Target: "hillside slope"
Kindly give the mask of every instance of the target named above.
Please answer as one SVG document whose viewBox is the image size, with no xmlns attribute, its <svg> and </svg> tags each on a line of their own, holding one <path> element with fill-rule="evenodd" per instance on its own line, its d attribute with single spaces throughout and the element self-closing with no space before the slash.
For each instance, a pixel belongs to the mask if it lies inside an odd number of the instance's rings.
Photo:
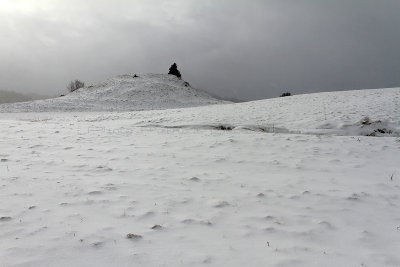
<svg viewBox="0 0 400 267">
<path fill-rule="evenodd" d="M 139 113 L 123 113 L 118 115 L 119 119 L 127 118 L 132 125 L 136 127 L 186 128 L 199 130 L 204 129 L 248 130 L 262 132 L 281 133 L 324 134 L 355 136 L 359 135 L 386 136 L 400 136 L 400 88 L 390 88 L 386 89 L 375 89 L 318 93 L 240 103 L 191 108 L 183 110 L 178 109 L 158 111 L 146 111 Z M 90 115 L 90 121 L 103 120 L 109 116 L 115 118 L 115 114 Z"/>
<path fill-rule="evenodd" d="M 400 88 L 375 89 L 331 92 L 308 94 L 240 103 L 233 103 L 216 100 L 200 91 L 184 86 L 184 81 L 171 79 L 172 85 L 166 88 L 165 79 L 161 79 L 162 83 L 155 83 L 155 79 L 136 80 L 136 85 L 132 90 L 130 79 L 124 84 L 126 78 L 111 79 L 101 84 L 79 90 L 65 97 L 54 99 L 7 105 L 0 105 L 0 112 L 47 111 L 91 111 L 95 110 L 108 111 L 116 110 L 128 112 L 114 113 L 101 112 L 85 114 L 79 113 L 80 120 L 87 120 L 93 122 L 107 120 L 108 118 L 124 120 L 129 127 L 155 127 L 169 129 L 173 128 L 203 130 L 223 129 L 230 130 L 247 130 L 271 133 L 325 134 L 353 136 L 400 136 Z M 42 116 L 52 120 L 59 116 L 68 121 L 70 117 L 65 112 L 58 115 Z M 14 115 L 22 119 L 38 118 L 35 113 Z M 140 112 L 129 112 L 130 110 L 143 110 Z M 178 83 L 184 87 L 174 86 Z M 188 107 L 183 109 L 173 107 Z"/>
<path fill-rule="evenodd" d="M 193 88 L 186 82 L 172 75 L 154 74 L 142 74 L 137 77 L 130 75 L 120 75 L 102 82 L 85 87 L 78 90 L 63 97 L 20 103 L 0 105 L 0 112 L 42 112 L 65 111 L 123 111 L 146 110 L 176 108 L 198 106 L 225 103 L 225 101 L 218 100 L 200 90 Z"/>
</svg>

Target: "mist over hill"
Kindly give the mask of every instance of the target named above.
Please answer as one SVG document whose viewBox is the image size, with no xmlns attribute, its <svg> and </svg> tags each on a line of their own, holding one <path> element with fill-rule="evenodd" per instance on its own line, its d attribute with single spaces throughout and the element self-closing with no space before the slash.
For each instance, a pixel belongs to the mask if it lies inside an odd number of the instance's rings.
<svg viewBox="0 0 400 267">
<path fill-rule="evenodd" d="M 12 103 L 19 102 L 30 101 L 34 99 L 26 95 L 14 92 L 0 90 L 0 104 L 5 103 Z"/>
<path fill-rule="evenodd" d="M 42 95 L 41 94 L 29 93 L 26 94 L 15 92 L 4 90 L 0 90 L 0 104 L 9 103 L 13 103 L 30 101 L 37 100 L 46 99 L 50 98 L 50 96 Z"/>
</svg>

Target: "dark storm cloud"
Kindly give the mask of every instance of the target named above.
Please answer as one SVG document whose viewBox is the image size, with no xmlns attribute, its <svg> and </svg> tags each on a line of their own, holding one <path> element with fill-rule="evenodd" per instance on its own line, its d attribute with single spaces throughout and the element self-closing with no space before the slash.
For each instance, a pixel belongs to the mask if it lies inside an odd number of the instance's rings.
<svg viewBox="0 0 400 267">
<path fill-rule="evenodd" d="M 0 89 L 53 94 L 60 93 L 70 79 L 79 78 L 89 82 L 102 80 L 113 75 L 131 72 L 166 72 L 170 64 L 176 60 L 184 78 L 196 86 L 220 95 L 244 99 L 252 99 L 272 97 L 288 90 L 293 93 L 400 86 L 400 30 L 399 1 L 353 0 L 324 1 L 320 0 L 267 0 L 263 1 L 251 0 L 192 0 L 100 1 L 0 0 Z"/>
</svg>

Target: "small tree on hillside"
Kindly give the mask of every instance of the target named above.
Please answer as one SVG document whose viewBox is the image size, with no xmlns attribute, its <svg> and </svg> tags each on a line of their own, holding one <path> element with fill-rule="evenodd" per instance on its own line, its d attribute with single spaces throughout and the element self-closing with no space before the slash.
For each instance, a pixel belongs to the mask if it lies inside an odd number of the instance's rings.
<svg viewBox="0 0 400 267">
<path fill-rule="evenodd" d="M 69 92 L 73 92 L 78 89 L 83 88 L 85 86 L 84 82 L 83 82 L 79 80 L 74 80 L 76 81 L 72 81 L 68 84 L 67 88 Z"/>
<path fill-rule="evenodd" d="M 177 64 L 175 63 L 172 65 L 171 66 L 169 70 L 169 73 L 168 74 L 174 75 L 179 78 L 181 78 L 181 74 L 177 67 Z"/>
</svg>

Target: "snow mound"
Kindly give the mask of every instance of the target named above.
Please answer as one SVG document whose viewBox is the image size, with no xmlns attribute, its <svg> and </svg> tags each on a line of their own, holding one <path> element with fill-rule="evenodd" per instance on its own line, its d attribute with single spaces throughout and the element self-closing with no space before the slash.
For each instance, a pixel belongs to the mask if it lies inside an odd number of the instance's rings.
<svg viewBox="0 0 400 267">
<path fill-rule="evenodd" d="M 51 99 L 0 105 L 0 112 L 42 112 L 65 111 L 128 111 L 162 109 L 190 107 L 226 103 L 225 101 L 218 100 L 198 89 L 192 88 L 190 84 L 172 75 L 156 74 L 145 74 L 135 75 L 128 74 L 117 76 L 108 80 L 82 88 L 65 96 Z"/>
</svg>

